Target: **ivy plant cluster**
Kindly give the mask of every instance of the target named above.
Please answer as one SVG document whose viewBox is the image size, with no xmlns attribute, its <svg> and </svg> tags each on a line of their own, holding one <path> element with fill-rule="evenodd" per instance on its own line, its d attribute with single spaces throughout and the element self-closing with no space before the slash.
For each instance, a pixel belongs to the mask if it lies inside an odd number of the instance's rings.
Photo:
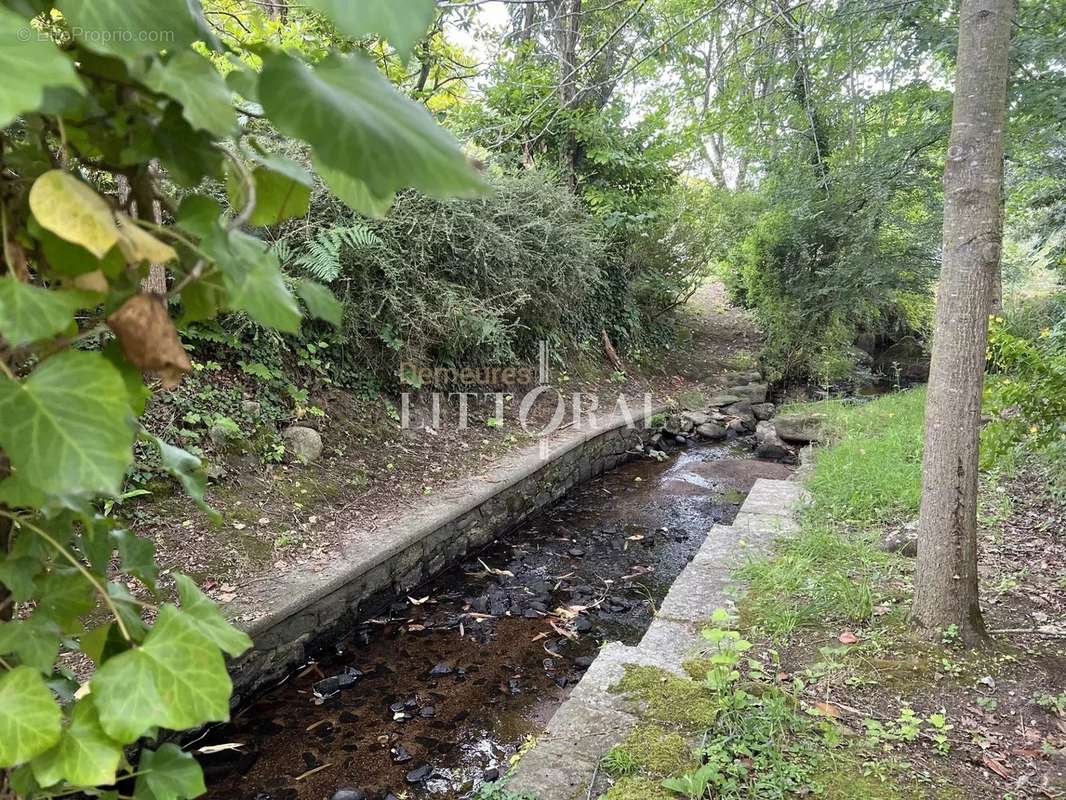
<svg viewBox="0 0 1066 800">
<path fill-rule="evenodd" d="M 398 190 L 409 186 L 435 197 L 476 195 L 482 184 L 455 141 L 417 104 L 399 95 L 360 52 L 319 54 L 312 64 L 299 55 L 259 45 L 250 56 L 215 37 L 197 0 L 0 0 L 0 469 L 0 797 L 46 798 L 75 794 L 143 800 L 180 800 L 204 793 L 203 777 L 194 759 L 164 734 L 228 718 L 231 688 L 223 655 L 238 656 L 251 645 L 187 576 L 173 575 L 177 598 L 162 588 L 151 542 L 134 536 L 100 513 L 101 503 L 119 495 L 137 440 L 158 449 L 161 462 L 202 505 L 205 479 L 198 458 L 147 433 L 138 420 L 155 385 L 174 386 L 191 367 L 176 328 L 239 310 L 266 327 L 296 333 L 305 314 L 338 324 L 341 306 L 324 286 L 304 280 L 291 291 L 270 248 L 245 230 L 305 214 L 313 176 L 246 133 L 247 120 L 259 118 L 310 148 L 318 177 L 342 200 L 360 213 L 383 213 Z M 403 57 L 434 17 L 434 0 L 303 0 L 348 42 L 387 41 Z M 227 183 L 232 211 L 200 189 L 208 178 Z M 166 295 L 147 291 L 158 279 L 162 269 Z"/>
</svg>

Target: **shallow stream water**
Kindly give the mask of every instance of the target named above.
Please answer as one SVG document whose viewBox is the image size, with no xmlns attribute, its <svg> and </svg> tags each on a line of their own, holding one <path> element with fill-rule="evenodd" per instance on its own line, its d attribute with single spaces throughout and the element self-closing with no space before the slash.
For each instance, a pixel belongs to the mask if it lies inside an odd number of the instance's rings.
<svg viewBox="0 0 1066 800">
<path fill-rule="evenodd" d="M 517 529 L 417 589 L 373 619 L 365 620 L 329 652 L 192 745 L 192 749 L 239 742 L 240 748 L 199 756 L 208 778 L 209 798 L 234 800 L 328 800 L 340 788 L 362 789 L 371 800 L 393 797 L 456 799 L 471 796 L 482 783 L 506 772 L 510 758 L 545 725 L 606 640 L 637 644 L 670 586 L 715 523 L 730 523 L 755 478 L 786 478 L 791 468 L 753 458 L 750 443 L 740 441 L 725 445 L 705 445 L 675 452 L 666 462 L 633 461 L 579 487 Z"/>
</svg>

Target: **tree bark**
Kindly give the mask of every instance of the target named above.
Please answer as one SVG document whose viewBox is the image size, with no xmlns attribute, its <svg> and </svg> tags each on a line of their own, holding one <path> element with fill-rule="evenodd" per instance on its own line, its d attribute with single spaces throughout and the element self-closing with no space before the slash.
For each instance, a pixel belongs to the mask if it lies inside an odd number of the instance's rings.
<svg viewBox="0 0 1066 800">
<path fill-rule="evenodd" d="M 131 183 L 124 175 L 116 175 L 120 206 L 127 207 L 131 216 L 152 222 L 157 225 L 162 224 L 162 206 L 153 191 L 153 184 L 158 175 L 158 165 L 153 160 L 145 172 L 138 174 Z M 167 286 L 165 265 L 161 263 L 150 264 L 148 274 L 142 282 L 142 290 L 146 293 L 164 297 L 167 293 Z"/>
<path fill-rule="evenodd" d="M 577 53 L 580 30 L 582 0 L 565 0 L 560 8 L 558 33 L 559 49 L 559 98 L 560 106 L 564 111 L 569 109 L 574 105 L 577 94 Z M 577 189 L 577 174 L 578 142 L 572 129 L 568 126 L 560 149 L 561 171 L 573 191 Z"/>
<path fill-rule="evenodd" d="M 925 421 L 925 443 L 913 619 L 918 628 L 931 632 L 955 626 L 965 643 L 979 644 L 987 638 L 979 604 L 977 527 L 978 457 L 981 402 L 993 277 L 999 270 L 1002 245 L 1002 180 L 1009 42 L 1015 0 L 962 0 L 952 127 L 944 174 L 943 264 L 939 286 Z"/>
</svg>

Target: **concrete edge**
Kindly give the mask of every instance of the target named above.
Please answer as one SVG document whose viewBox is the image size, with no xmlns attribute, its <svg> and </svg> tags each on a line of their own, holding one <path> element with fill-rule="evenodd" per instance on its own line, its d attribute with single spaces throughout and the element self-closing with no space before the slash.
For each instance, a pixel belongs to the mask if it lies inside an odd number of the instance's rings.
<svg viewBox="0 0 1066 800">
<path fill-rule="evenodd" d="M 638 645 L 633 647 L 616 642 L 606 644 L 566 701 L 556 711 L 534 748 L 524 755 L 513 774 L 507 789 L 530 793 L 539 800 L 571 800 L 591 794 L 601 758 L 615 745 L 623 741 L 639 722 L 639 712 L 627 698 L 611 692 L 629 665 L 654 666 L 683 676 L 683 662 L 701 653 L 701 631 L 717 607 L 733 610 L 745 584 L 733 577 L 737 558 L 767 552 L 777 536 L 792 532 L 798 524 L 794 519 L 809 496 L 800 483 L 758 479 L 738 513 L 741 525 L 714 525 L 692 560 L 675 580 L 656 617 Z M 587 735 L 594 727 L 597 736 Z"/>
</svg>

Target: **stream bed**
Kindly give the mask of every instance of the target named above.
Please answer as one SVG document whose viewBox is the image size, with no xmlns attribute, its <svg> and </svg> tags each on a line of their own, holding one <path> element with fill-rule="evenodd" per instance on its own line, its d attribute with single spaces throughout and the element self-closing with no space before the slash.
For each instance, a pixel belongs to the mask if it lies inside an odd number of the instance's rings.
<svg viewBox="0 0 1066 800">
<path fill-rule="evenodd" d="M 512 756 L 544 727 L 606 640 L 637 644 L 670 585 L 698 549 L 711 525 L 731 522 L 756 478 L 787 478 L 792 468 L 755 458 L 748 440 L 676 450 L 666 461 L 635 460 L 578 487 L 516 529 L 400 599 L 375 618 L 362 621 L 329 652 L 189 746 L 202 762 L 212 800 L 330 800 L 341 788 L 354 790 L 347 797 L 392 800 L 397 797 L 457 800 L 474 795 L 480 785 L 506 773 Z M 212 746 L 236 744 L 240 748 L 212 750 Z"/>
</svg>

